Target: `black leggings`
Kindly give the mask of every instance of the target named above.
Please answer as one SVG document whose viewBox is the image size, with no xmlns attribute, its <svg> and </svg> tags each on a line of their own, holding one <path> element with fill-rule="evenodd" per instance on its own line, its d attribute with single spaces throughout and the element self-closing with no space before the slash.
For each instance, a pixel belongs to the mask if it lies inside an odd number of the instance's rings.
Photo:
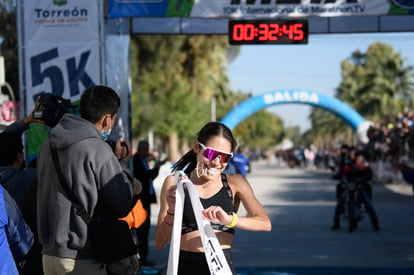
<svg viewBox="0 0 414 275">
<path fill-rule="evenodd" d="M 195 275 L 193 274 L 202 275 L 210 275 L 208 264 L 205 256 L 203 252 L 194 252 L 180 251 L 178 271 L 177 274 L 182 275 Z M 237 274 L 236 273 L 234 267 L 231 253 L 231 249 L 223 249 L 224 254 L 231 270 L 233 275 Z M 166 266 L 157 274 L 159 275 L 166 274 L 167 266 Z"/>
</svg>

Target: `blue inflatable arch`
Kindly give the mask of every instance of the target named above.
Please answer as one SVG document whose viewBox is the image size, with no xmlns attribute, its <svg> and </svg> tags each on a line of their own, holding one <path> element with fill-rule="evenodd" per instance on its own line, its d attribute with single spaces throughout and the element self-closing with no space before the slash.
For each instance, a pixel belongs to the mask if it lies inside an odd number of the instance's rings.
<svg viewBox="0 0 414 275">
<path fill-rule="evenodd" d="M 349 124 L 357 134 L 360 141 L 364 143 L 368 142 L 366 135 L 366 131 L 371 123 L 367 121 L 357 112 L 343 102 L 335 98 L 315 92 L 304 90 L 275 90 L 247 99 L 229 112 L 221 121 L 231 129 L 233 129 L 242 121 L 254 113 L 269 106 L 279 104 L 306 104 L 322 108 L 335 114 Z"/>
</svg>

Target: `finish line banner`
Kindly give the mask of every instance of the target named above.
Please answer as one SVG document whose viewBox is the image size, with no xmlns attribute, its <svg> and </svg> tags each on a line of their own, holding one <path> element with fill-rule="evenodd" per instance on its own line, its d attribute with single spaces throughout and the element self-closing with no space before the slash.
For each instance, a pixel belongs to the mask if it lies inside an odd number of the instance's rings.
<svg viewBox="0 0 414 275">
<path fill-rule="evenodd" d="M 108 16 L 113 18 L 122 17 L 186 17 L 209 18 L 225 17 L 236 18 L 253 18 L 286 17 L 306 17 L 315 16 L 324 17 L 347 16 L 383 15 L 392 14 L 414 14 L 414 0 L 334 0 L 330 1 L 320 0 L 197 0 L 108 0 Z"/>
</svg>

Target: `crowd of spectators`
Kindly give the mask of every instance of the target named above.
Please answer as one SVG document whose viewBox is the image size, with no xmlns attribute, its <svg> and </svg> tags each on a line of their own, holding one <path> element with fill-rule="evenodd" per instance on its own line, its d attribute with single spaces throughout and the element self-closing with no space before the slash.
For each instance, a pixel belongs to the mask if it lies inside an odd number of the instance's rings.
<svg viewBox="0 0 414 275">
<path fill-rule="evenodd" d="M 391 115 L 380 122 L 372 124 L 367 131 L 368 143 L 355 145 L 347 144 L 346 146 L 354 147 L 363 153 L 366 159 L 370 164 L 374 172 L 374 176 L 373 180 L 377 182 L 393 183 L 403 183 L 404 181 L 410 184 L 414 183 L 414 177 L 412 182 L 408 181 L 405 173 L 407 165 L 411 165 L 414 171 L 414 113 L 410 111 L 399 112 L 395 115 Z M 276 151 L 275 155 L 279 165 L 285 165 L 291 168 L 302 168 L 309 169 L 311 163 L 312 168 L 321 169 L 328 169 L 334 171 L 340 167 L 339 158 L 341 145 L 336 148 L 324 149 L 312 145 L 308 147 L 301 147 Z"/>
<path fill-rule="evenodd" d="M 367 133 L 369 141 L 366 147 L 366 157 L 371 162 L 376 162 L 380 160 L 385 161 L 390 161 L 393 167 L 397 169 L 402 159 L 410 159 L 414 158 L 414 141 L 413 136 L 414 132 L 414 115 L 410 110 L 405 112 L 399 112 L 395 117 L 390 117 L 381 123 L 372 124 Z"/>
<path fill-rule="evenodd" d="M 364 148 L 367 160 L 372 164 L 374 171 L 374 176 L 377 181 L 384 180 L 387 182 L 396 182 L 407 181 L 405 174 L 408 165 L 414 161 L 414 113 L 410 111 L 405 111 L 389 117 L 380 123 L 373 124 L 368 130 L 367 134 L 369 141 Z M 413 184 L 411 181 L 407 183 Z"/>
</svg>

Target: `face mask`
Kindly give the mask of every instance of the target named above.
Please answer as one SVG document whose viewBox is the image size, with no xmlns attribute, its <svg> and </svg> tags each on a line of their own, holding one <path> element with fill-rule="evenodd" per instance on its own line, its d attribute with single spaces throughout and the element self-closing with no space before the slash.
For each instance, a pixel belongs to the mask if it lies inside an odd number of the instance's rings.
<svg viewBox="0 0 414 275">
<path fill-rule="evenodd" d="M 107 141 L 110 135 L 112 128 L 107 132 L 106 130 L 102 129 L 101 132 L 101 138 L 105 141 Z"/>
<path fill-rule="evenodd" d="M 101 137 L 104 141 L 108 140 L 109 137 L 111 133 L 112 127 L 108 132 L 104 130 L 101 131 Z"/>
<path fill-rule="evenodd" d="M 109 134 L 107 131 L 103 130 L 101 132 L 101 137 L 104 141 L 108 140 Z"/>
</svg>

